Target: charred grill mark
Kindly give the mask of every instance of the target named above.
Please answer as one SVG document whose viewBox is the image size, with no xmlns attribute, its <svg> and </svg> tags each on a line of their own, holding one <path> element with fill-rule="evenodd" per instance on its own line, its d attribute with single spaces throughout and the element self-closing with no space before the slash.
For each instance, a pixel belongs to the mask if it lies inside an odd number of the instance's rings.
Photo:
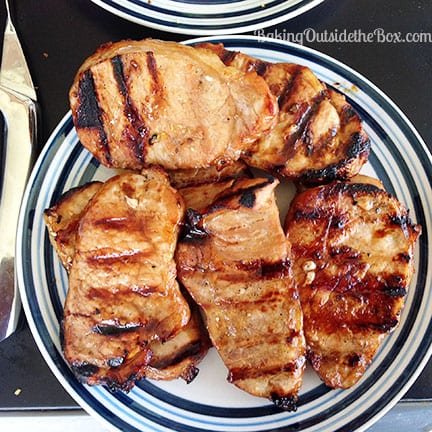
<svg viewBox="0 0 432 432">
<path fill-rule="evenodd" d="M 382 333 L 387 333 L 394 329 L 399 324 L 399 320 L 397 319 L 388 319 L 390 320 L 380 323 L 371 323 L 373 322 L 365 323 L 362 327 L 364 328 L 376 330 Z"/>
<path fill-rule="evenodd" d="M 189 208 L 186 213 L 183 227 L 180 234 L 180 241 L 201 241 L 205 239 L 208 235 L 207 231 L 203 228 L 202 223 L 202 215 L 198 212 L 190 208 Z"/>
<path fill-rule="evenodd" d="M 255 204 L 256 198 L 255 192 L 251 190 L 246 190 L 241 196 L 239 201 L 241 205 L 246 207 L 249 208 L 253 208 L 254 204 Z"/>
<path fill-rule="evenodd" d="M 400 253 L 398 256 L 399 259 L 404 262 L 409 263 L 411 259 L 411 255 L 410 254 Z"/>
<path fill-rule="evenodd" d="M 112 58 L 111 61 L 113 68 L 114 77 L 115 77 L 121 95 L 128 99 L 129 96 L 128 89 L 125 80 L 123 69 L 123 65 L 121 57 L 119 55 Z"/>
<path fill-rule="evenodd" d="M 92 128 L 103 129 L 101 117 L 101 110 L 97 98 L 93 76 L 91 70 L 86 70 L 79 81 L 78 90 L 78 98 L 80 103 L 76 119 L 78 127 L 85 128 Z"/>
<path fill-rule="evenodd" d="M 108 323 L 99 323 L 92 327 L 92 331 L 95 333 L 106 336 L 115 336 L 126 333 L 131 333 L 137 330 L 143 326 L 140 324 L 134 323 L 130 323 L 122 324 L 118 322 L 112 322 Z"/>
<path fill-rule="evenodd" d="M 310 211 L 302 210 L 299 209 L 294 212 L 293 217 L 293 221 L 297 222 L 302 220 L 311 221 L 321 218 L 323 216 L 323 212 L 317 209 L 314 209 Z"/>
<path fill-rule="evenodd" d="M 323 169 L 315 170 L 308 170 L 302 173 L 298 176 L 300 183 L 311 184 L 316 184 L 322 182 L 322 181 L 329 182 L 336 180 L 341 179 L 340 172 L 341 166 L 342 168 L 342 163 L 337 165 L 330 165 Z"/>
<path fill-rule="evenodd" d="M 86 70 L 79 80 L 78 89 L 78 107 L 76 111 L 76 124 L 77 128 L 89 129 L 93 129 L 97 130 L 99 137 L 98 146 L 108 164 L 112 164 L 111 155 L 109 149 L 108 141 L 102 118 L 102 111 L 97 98 L 97 93 L 95 87 L 94 79 L 91 70 Z"/>
<path fill-rule="evenodd" d="M 363 357 L 361 354 L 357 353 L 351 353 L 351 354 L 347 356 L 347 364 L 351 367 L 356 367 L 360 365 L 361 365 Z"/>
<path fill-rule="evenodd" d="M 133 286 L 128 286 L 120 288 L 115 292 L 113 292 L 103 288 L 93 288 L 89 291 L 88 298 L 93 299 L 98 298 L 102 299 L 108 303 L 106 304 L 115 304 L 115 301 L 120 301 L 119 297 L 123 295 L 127 296 L 130 299 L 131 294 L 136 294 L 140 296 L 146 297 L 158 292 L 158 288 L 150 286 L 139 286 L 135 285 Z M 95 315 L 99 315 L 96 312 L 95 310 Z"/>
<path fill-rule="evenodd" d="M 238 52 L 226 50 L 223 50 L 219 55 L 222 61 L 225 65 L 230 66 L 237 56 L 238 54 Z"/>
<path fill-rule="evenodd" d="M 402 215 L 401 214 L 394 216 L 390 217 L 390 223 L 401 227 L 404 227 L 410 223 L 409 219 L 407 215 Z"/>
<path fill-rule="evenodd" d="M 348 191 L 354 198 L 358 195 L 363 195 L 375 196 L 381 194 L 388 194 L 373 184 L 365 183 L 337 183 L 337 189 L 343 192 Z"/>
<path fill-rule="evenodd" d="M 277 96 L 279 108 L 284 111 L 288 111 L 292 107 L 286 107 L 285 104 L 289 97 L 296 81 L 300 74 L 303 69 L 300 65 L 297 65 L 297 66 L 294 70 L 290 78 L 287 82 L 284 88 L 278 94 L 274 95 Z"/>
<path fill-rule="evenodd" d="M 149 51 L 146 54 L 147 67 L 150 75 L 151 75 L 153 82 L 153 84 L 152 93 L 156 95 L 162 96 L 162 88 L 157 67 L 157 63 L 155 58 L 153 52 Z"/>
<path fill-rule="evenodd" d="M 313 147 L 313 137 L 310 136 L 309 126 L 318 110 L 321 103 L 327 96 L 327 91 L 321 91 L 312 101 L 311 105 L 303 108 L 300 112 L 301 116 L 296 123 L 298 127 L 295 132 L 287 136 L 284 142 L 282 151 L 289 160 L 291 157 L 291 152 L 295 152 L 295 143 L 299 141 L 299 140 L 304 142 L 309 158 L 311 156 Z"/>
<path fill-rule="evenodd" d="M 181 378 L 183 378 L 187 384 L 191 383 L 196 377 L 198 375 L 199 371 L 199 369 L 192 365 L 191 366 L 187 368 L 187 370 L 182 373 Z"/>
<path fill-rule="evenodd" d="M 127 143 L 131 148 L 134 156 L 139 163 L 143 164 L 144 160 L 146 143 L 149 141 L 149 130 L 139 113 L 131 99 L 126 78 L 124 74 L 122 58 L 119 55 L 112 58 L 111 61 L 113 68 L 113 72 L 120 92 L 124 99 L 125 104 L 124 109 L 124 113 L 130 124 L 131 128 L 126 128 L 123 132 L 124 136 L 128 138 Z"/>
<path fill-rule="evenodd" d="M 279 396 L 278 394 L 274 393 L 271 396 L 271 398 L 276 407 L 283 410 L 291 412 L 293 412 L 297 411 L 297 397 L 293 396 Z"/>
<path fill-rule="evenodd" d="M 290 362 L 286 364 L 277 365 L 270 367 L 263 367 L 258 368 L 254 367 L 233 368 L 229 370 L 228 381 L 232 383 L 233 382 L 246 379 L 254 379 L 270 375 L 276 376 L 279 373 L 291 373 L 295 372 L 298 368 L 297 362 Z"/>
<path fill-rule="evenodd" d="M 350 247 L 348 246 L 342 245 L 338 247 L 330 247 L 329 250 L 329 255 L 333 258 L 337 256 L 340 258 L 342 255 L 344 259 L 356 260 L 360 259 L 361 255 L 361 252 Z M 356 266 L 360 263 L 356 262 L 355 264 Z"/>
<path fill-rule="evenodd" d="M 268 68 L 269 63 L 256 59 L 255 60 L 251 60 L 248 62 L 248 66 L 247 71 L 253 71 L 257 73 L 257 74 L 261 76 L 265 75 L 266 72 Z"/>
<path fill-rule="evenodd" d="M 338 200 L 343 195 L 348 194 L 353 200 L 357 200 L 358 196 L 366 195 L 372 198 L 372 197 L 382 193 L 387 194 L 383 190 L 372 184 L 368 183 L 356 183 L 336 182 L 320 189 L 318 198 L 324 202 L 335 199 Z"/>
<path fill-rule="evenodd" d="M 236 265 L 239 270 L 244 270 L 255 273 L 258 278 L 263 279 L 285 278 L 290 276 L 291 264 L 290 260 L 286 259 L 285 261 L 276 262 L 272 263 L 267 263 L 260 260 L 255 261 L 246 263 L 240 263 Z"/>
<path fill-rule="evenodd" d="M 366 136 L 360 132 L 356 132 L 350 136 L 350 143 L 346 147 L 346 156 L 351 159 L 359 158 L 357 157 L 368 153 L 370 149 L 370 139 Z"/>
<path fill-rule="evenodd" d="M 351 105 L 347 104 L 343 107 L 340 118 L 343 126 L 344 126 L 354 119 L 358 119 L 358 117 L 357 113 L 354 108 Z"/>
<path fill-rule="evenodd" d="M 117 382 L 114 378 L 109 376 L 104 378 L 100 380 L 99 384 L 101 384 L 105 385 L 110 392 L 111 393 L 115 393 L 119 391 L 129 392 L 133 386 L 137 378 L 136 377 L 136 373 L 135 375 L 134 373 L 129 376 L 125 382 Z"/>
<path fill-rule="evenodd" d="M 139 264 L 144 262 L 152 252 L 144 251 L 122 251 L 104 250 L 102 249 L 97 251 L 97 253 L 89 254 L 86 258 L 86 262 L 90 267 L 97 266 L 111 266 L 115 264 Z"/>
<path fill-rule="evenodd" d="M 238 201 L 240 205 L 249 208 L 253 208 L 256 201 L 255 198 L 256 191 L 275 181 L 274 177 L 270 176 L 261 179 L 261 182 L 248 187 L 241 188 L 233 191 L 230 189 L 223 192 L 221 196 L 208 210 L 207 214 L 210 214 L 221 209 L 228 208 L 232 208 L 232 205 L 228 205 L 227 203 L 234 198 L 239 197 Z M 234 181 L 233 187 L 236 183 Z"/>
<path fill-rule="evenodd" d="M 88 378 L 92 376 L 97 373 L 100 369 L 96 365 L 90 364 L 86 362 L 75 362 L 71 364 L 71 368 L 74 374 L 79 380 L 82 383 L 86 383 Z"/>
<path fill-rule="evenodd" d="M 102 230 L 108 231 L 113 230 L 117 233 L 124 231 L 131 235 L 134 234 L 141 238 L 145 238 L 147 237 L 145 229 L 146 229 L 146 221 L 136 217 L 131 211 L 130 214 L 124 217 L 115 218 L 113 217 L 101 218 L 93 221 L 94 225 Z"/>
<path fill-rule="evenodd" d="M 405 287 L 403 286 L 389 286 L 391 287 L 387 287 L 382 291 L 386 294 L 391 297 L 396 297 L 394 298 L 401 297 L 405 297 L 407 293 L 407 291 Z"/>
<path fill-rule="evenodd" d="M 346 217 L 345 217 L 342 215 L 333 215 L 330 222 L 330 227 L 336 229 L 342 229 L 344 228 L 346 223 L 347 223 Z"/>
<path fill-rule="evenodd" d="M 391 297 L 402 297 L 406 296 L 407 292 L 407 288 L 405 282 L 405 278 L 400 275 L 395 274 L 389 276 L 386 281 L 382 292 Z"/>
</svg>

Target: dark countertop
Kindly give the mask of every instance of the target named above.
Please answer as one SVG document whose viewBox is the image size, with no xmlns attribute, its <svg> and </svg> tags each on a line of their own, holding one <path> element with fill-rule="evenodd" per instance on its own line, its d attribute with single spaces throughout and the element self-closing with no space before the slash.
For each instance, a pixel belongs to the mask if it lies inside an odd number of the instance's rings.
<svg viewBox="0 0 432 432">
<path fill-rule="evenodd" d="M 325 0 L 322 4 L 300 16 L 277 26 L 264 29 L 260 33 L 275 38 L 287 33 L 305 36 L 304 29 L 310 29 L 306 45 L 325 53 L 348 65 L 368 78 L 393 100 L 410 119 L 431 149 L 432 137 L 431 97 L 430 82 L 432 67 L 432 42 L 422 43 L 402 43 L 380 42 L 377 37 L 371 42 L 338 43 L 324 40 L 326 34 L 358 31 L 362 33 L 377 32 L 389 38 L 396 32 L 403 36 L 411 32 L 428 32 L 432 38 L 432 2 L 428 0 Z M 127 38 L 136 39 L 150 37 L 180 41 L 191 37 L 157 31 L 137 25 L 110 14 L 87 0 L 47 0 L 43 1 L 15 0 L 12 9 L 13 19 L 25 52 L 36 88 L 42 114 L 41 147 L 68 109 L 68 91 L 76 71 L 84 59 L 103 43 Z M 47 367 L 36 346 L 24 317 L 16 333 L 0 344 L 0 410 L 77 408 L 76 404 L 66 393 Z M 429 362 L 423 373 L 405 397 L 432 399 L 432 362 Z M 5 17 L 4 6 L 0 5 L 0 14 L 2 25 Z"/>
</svg>

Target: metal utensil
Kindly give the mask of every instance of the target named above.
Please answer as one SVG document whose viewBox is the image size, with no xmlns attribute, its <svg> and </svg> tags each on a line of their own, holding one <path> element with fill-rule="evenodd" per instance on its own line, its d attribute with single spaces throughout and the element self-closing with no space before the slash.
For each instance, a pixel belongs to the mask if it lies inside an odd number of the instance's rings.
<svg viewBox="0 0 432 432">
<path fill-rule="evenodd" d="M 0 221 L 1 238 L 0 243 L 0 341 L 11 335 L 16 328 L 20 314 L 21 306 L 14 268 L 15 244 L 18 216 L 23 193 L 31 164 L 33 151 L 36 142 L 37 128 L 37 117 L 36 94 L 20 43 L 11 20 L 9 4 L 6 0 L 7 17 L 3 43 L 3 50 L 0 71 Z"/>
</svg>

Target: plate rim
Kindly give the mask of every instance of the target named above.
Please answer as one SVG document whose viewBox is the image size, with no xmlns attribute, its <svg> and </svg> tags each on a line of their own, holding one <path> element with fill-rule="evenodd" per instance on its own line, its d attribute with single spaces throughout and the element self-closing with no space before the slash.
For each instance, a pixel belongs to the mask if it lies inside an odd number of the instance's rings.
<svg viewBox="0 0 432 432">
<path fill-rule="evenodd" d="M 132 14 L 132 11 L 122 7 L 115 7 L 113 0 L 90 0 L 96 5 L 100 7 L 106 11 L 131 22 L 157 30 L 178 34 L 194 36 L 219 35 L 223 35 L 243 33 L 259 30 L 288 21 L 310 10 L 324 2 L 326 0 L 300 0 L 299 6 L 295 5 L 291 6 L 293 10 L 279 13 L 275 17 L 270 16 L 251 24 L 240 24 L 237 26 L 209 26 L 203 27 L 202 21 L 194 27 L 172 22 L 170 25 L 168 21 L 158 22 L 154 22 L 150 20 L 143 14 Z M 144 2 L 141 7 L 148 7 Z M 242 14 L 239 18 L 244 17 Z"/>
</svg>

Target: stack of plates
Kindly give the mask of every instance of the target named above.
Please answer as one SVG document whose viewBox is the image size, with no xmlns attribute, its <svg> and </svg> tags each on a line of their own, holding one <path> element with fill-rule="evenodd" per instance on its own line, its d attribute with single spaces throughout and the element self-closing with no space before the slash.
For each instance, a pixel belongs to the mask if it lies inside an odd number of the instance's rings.
<svg viewBox="0 0 432 432">
<path fill-rule="evenodd" d="M 96 4 L 117 15 L 134 22 L 160 30 L 191 35 L 209 35 L 234 34 L 242 32 L 258 30 L 280 23 L 296 16 L 308 10 L 322 2 L 324 0 L 206 0 L 202 1 L 194 0 L 91 0 Z"/>
</svg>

